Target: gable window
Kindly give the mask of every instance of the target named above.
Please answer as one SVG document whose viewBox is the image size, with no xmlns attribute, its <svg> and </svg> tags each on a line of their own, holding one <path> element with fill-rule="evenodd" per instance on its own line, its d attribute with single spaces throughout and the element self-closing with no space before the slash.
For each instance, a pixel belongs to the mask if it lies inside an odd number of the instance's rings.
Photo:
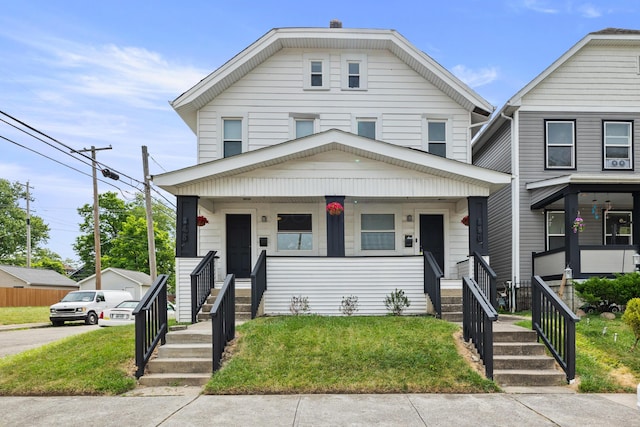
<svg viewBox="0 0 640 427">
<path fill-rule="evenodd" d="M 329 58 L 328 54 L 303 54 L 304 67 L 303 88 L 307 90 L 320 90 L 329 89 L 329 78 L 328 74 L 329 70 Z"/>
<path fill-rule="evenodd" d="M 314 133 L 314 119 L 295 119 L 295 138 L 299 138 L 310 135 Z"/>
<path fill-rule="evenodd" d="M 233 156 L 242 153 L 242 119 L 223 119 L 223 153 L 225 158 Z"/>
<path fill-rule="evenodd" d="M 547 250 L 549 250 L 564 247 L 565 225 L 565 216 L 564 211 L 546 211 L 547 227 Z"/>
<path fill-rule="evenodd" d="M 312 214 L 278 214 L 277 219 L 277 247 L 279 251 L 296 251 L 313 250 L 312 224 Z"/>
<path fill-rule="evenodd" d="M 632 122 L 609 121 L 611 122 L 604 121 L 603 124 L 603 133 L 604 169 L 623 170 L 632 170 Z"/>
<path fill-rule="evenodd" d="M 357 135 L 365 137 L 372 139 L 376 139 L 376 123 L 375 119 L 357 119 L 356 123 L 357 125 Z"/>
<path fill-rule="evenodd" d="M 341 86 L 343 90 L 367 90 L 367 56 L 364 54 L 345 54 L 341 56 Z"/>
<path fill-rule="evenodd" d="M 575 121 L 545 121 L 546 129 L 545 128 L 546 139 L 546 168 L 551 169 L 571 169 L 575 168 Z"/>
<path fill-rule="evenodd" d="M 605 229 L 605 245 L 632 245 L 632 213 L 628 211 L 617 211 L 615 212 L 607 212 L 604 223 Z"/>
<path fill-rule="evenodd" d="M 395 214 L 361 214 L 361 250 L 395 250 Z"/>
<path fill-rule="evenodd" d="M 432 154 L 434 154 L 442 157 L 446 157 L 446 121 L 431 121 L 431 120 L 427 122 L 427 151 Z"/>
</svg>

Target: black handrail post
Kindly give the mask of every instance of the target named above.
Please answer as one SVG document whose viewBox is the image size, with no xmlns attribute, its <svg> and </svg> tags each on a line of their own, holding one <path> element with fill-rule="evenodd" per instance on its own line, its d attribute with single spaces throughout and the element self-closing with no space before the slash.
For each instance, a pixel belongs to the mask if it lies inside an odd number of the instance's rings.
<svg viewBox="0 0 640 427">
<path fill-rule="evenodd" d="M 215 286 L 215 267 L 216 251 L 210 251 L 200 262 L 191 274 L 190 276 L 191 282 L 191 323 L 197 323 L 197 315 L 211 293 Z"/>
<path fill-rule="evenodd" d="M 250 276 L 251 280 L 251 318 L 254 319 L 257 315 L 262 298 L 267 289 L 267 270 L 266 265 L 267 259 L 266 250 L 262 250 Z"/>
<path fill-rule="evenodd" d="M 424 293 L 429 296 L 434 307 L 434 309 L 437 318 L 441 318 L 442 313 L 441 304 L 441 290 L 440 279 L 444 276 L 432 253 L 424 250 L 423 255 L 423 267 Z"/>
<path fill-rule="evenodd" d="M 473 252 L 474 266 L 474 279 L 479 285 L 480 289 L 493 307 L 497 310 L 498 306 L 497 301 L 497 275 L 482 256 L 477 252 Z"/>
<path fill-rule="evenodd" d="M 493 327 L 492 322 L 496 321 L 498 317 L 496 310 L 489 302 L 474 279 L 467 277 L 463 277 L 462 281 L 463 291 L 463 336 L 465 341 L 471 340 L 474 344 L 479 355 L 485 366 L 485 373 L 488 379 L 493 379 Z"/>
<path fill-rule="evenodd" d="M 225 346 L 229 342 L 235 337 L 235 276 L 232 274 L 228 274 L 223 285 L 210 312 L 212 327 L 212 368 L 214 373 L 220 368 Z"/>
</svg>

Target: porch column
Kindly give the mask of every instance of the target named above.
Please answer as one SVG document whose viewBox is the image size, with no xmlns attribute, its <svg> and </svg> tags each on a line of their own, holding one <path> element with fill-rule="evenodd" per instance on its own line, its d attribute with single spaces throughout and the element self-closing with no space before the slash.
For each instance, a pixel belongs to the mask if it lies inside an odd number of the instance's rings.
<svg viewBox="0 0 640 427">
<path fill-rule="evenodd" d="M 176 257 L 197 257 L 197 226 L 196 221 L 199 196 L 177 196 L 176 245 Z"/>
<path fill-rule="evenodd" d="M 640 192 L 632 192 L 633 201 L 632 224 L 634 224 L 632 228 L 632 244 L 636 246 L 636 248 L 640 248 Z"/>
<path fill-rule="evenodd" d="M 468 197 L 469 225 L 469 255 L 471 255 L 475 252 L 478 252 L 481 256 L 485 256 L 489 255 L 488 244 L 488 197 Z"/>
<path fill-rule="evenodd" d="M 581 268 L 579 244 L 579 232 L 574 233 L 572 227 L 575 219 L 578 215 L 578 192 L 571 192 L 566 194 L 564 199 L 565 221 L 565 235 L 564 239 L 565 253 L 565 265 L 569 266 L 573 271 L 573 277 L 580 277 Z M 558 272 L 560 275 L 562 272 Z"/>
<path fill-rule="evenodd" d="M 326 214 L 327 230 L 327 256 L 332 257 L 345 257 L 345 248 L 344 239 L 345 235 L 344 230 L 344 212 L 338 215 L 330 215 L 328 211 Z M 345 196 L 325 196 L 326 204 L 334 202 L 340 203 L 344 207 Z"/>
</svg>

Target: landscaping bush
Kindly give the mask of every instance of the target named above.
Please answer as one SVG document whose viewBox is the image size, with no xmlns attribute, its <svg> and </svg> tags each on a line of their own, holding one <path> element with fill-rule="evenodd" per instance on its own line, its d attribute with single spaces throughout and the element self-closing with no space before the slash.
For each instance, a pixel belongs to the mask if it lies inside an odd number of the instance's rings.
<svg viewBox="0 0 640 427">
<path fill-rule="evenodd" d="M 610 279 L 598 277 L 592 277 L 582 282 L 574 282 L 575 289 L 580 297 L 586 302 L 596 306 L 602 301 L 606 301 L 620 305 L 624 305 L 630 299 L 640 297 L 640 273 L 635 272 L 622 275 L 623 274 L 616 275 L 615 279 Z"/>
<path fill-rule="evenodd" d="M 404 310 L 406 308 L 410 306 L 410 300 L 405 294 L 403 290 L 398 290 L 396 287 L 395 291 L 386 296 L 384 302 L 386 308 L 391 314 L 396 316 L 400 316 Z"/>
<path fill-rule="evenodd" d="M 631 329 L 635 336 L 635 341 L 632 350 L 635 350 L 640 340 L 640 298 L 633 298 L 627 302 L 625 313 L 623 314 L 622 319 Z"/>
</svg>

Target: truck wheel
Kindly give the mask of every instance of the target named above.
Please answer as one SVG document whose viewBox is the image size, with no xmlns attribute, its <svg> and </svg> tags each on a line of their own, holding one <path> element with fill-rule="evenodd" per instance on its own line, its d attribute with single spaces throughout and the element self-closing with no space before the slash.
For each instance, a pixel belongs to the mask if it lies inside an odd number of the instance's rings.
<svg viewBox="0 0 640 427">
<path fill-rule="evenodd" d="M 52 323 L 54 327 L 58 327 L 63 325 L 64 323 L 64 321 L 56 320 L 52 320 Z"/>
<path fill-rule="evenodd" d="M 88 325 L 94 325 L 98 323 L 98 317 L 95 312 L 90 312 L 87 316 L 87 318 L 85 322 Z"/>
</svg>

